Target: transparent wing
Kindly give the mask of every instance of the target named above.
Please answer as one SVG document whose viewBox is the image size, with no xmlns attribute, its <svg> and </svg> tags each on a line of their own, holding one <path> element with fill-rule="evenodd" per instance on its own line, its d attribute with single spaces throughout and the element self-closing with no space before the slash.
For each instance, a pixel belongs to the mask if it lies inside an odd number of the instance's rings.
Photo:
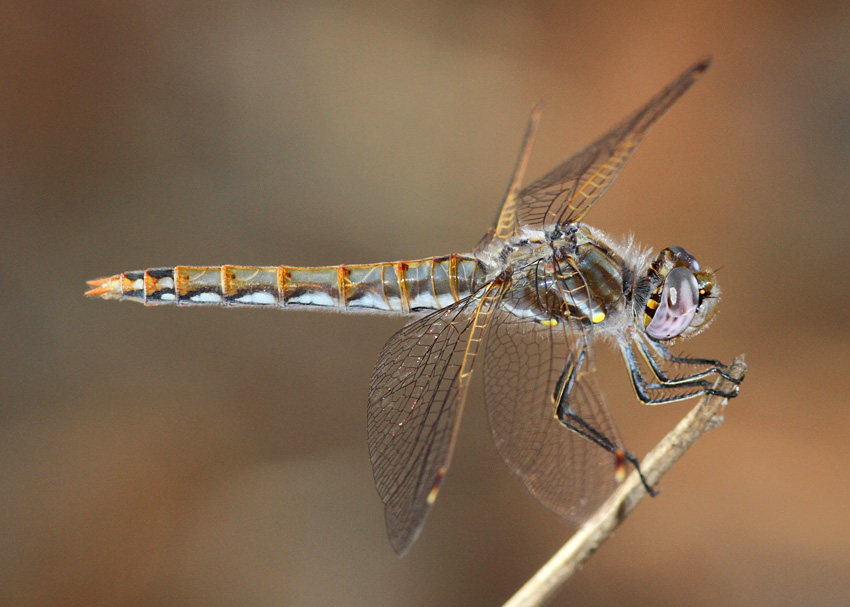
<svg viewBox="0 0 850 607">
<path fill-rule="evenodd" d="M 397 553 L 404 554 L 419 534 L 449 465 L 456 432 L 473 362 L 490 314 L 504 290 L 504 284 L 497 281 L 482 288 L 477 294 L 411 323 L 391 338 L 382 351 L 372 377 L 367 418 L 368 445 L 377 490 L 385 504 L 385 516 L 390 541 Z"/>
<path fill-rule="evenodd" d="M 476 247 L 476 251 L 483 250 L 495 239 L 507 239 L 516 232 L 517 223 L 516 210 L 517 197 L 521 188 L 542 112 L 542 104 L 538 103 L 532 110 L 516 164 L 497 218 L 494 224 Z"/>
<path fill-rule="evenodd" d="M 562 319 L 555 325 L 533 317 L 519 317 L 508 309 L 522 310 L 535 295 L 528 285 L 516 282 L 504 298 L 503 304 L 492 316 L 484 359 L 485 397 L 492 436 L 502 459 L 538 501 L 569 523 L 579 526 L 616 487 L 617 458 L 612 452 L 565 426 L 557 417 L 556 391 L 563 387 L 562 379 L 566 370 L 579 366 L 567 400 L 578 430 L 587 435 L 591 429 L 611 445 L 618 446 L 622 443 L 595 379 L 590 353 L 590 337 L 578 323 Z"/>
<path fill-rule="evenodd" d="M 516 215 L 519 226 L 541 227 L 581 220 L 596 201 L 606 190 L 649 129 L 669 108 L 701 75 L 709 66 L 710 60 L 706 59 L 692 66 L 651 100 L 640 110 L 600 139 L 556 167 L 548 174 L 520 191 L 516 205 Z"/>
</svg>

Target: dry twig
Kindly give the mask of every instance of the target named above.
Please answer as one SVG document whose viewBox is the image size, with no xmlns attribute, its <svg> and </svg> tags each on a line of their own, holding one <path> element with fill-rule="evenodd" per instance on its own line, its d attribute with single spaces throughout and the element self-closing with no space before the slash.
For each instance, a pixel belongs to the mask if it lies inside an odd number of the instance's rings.
<svg viewBox="0 0 850 607">
<path fill-rule="evenodd" d="M 581 565 L 608 537 L 613 531 L 634 509 L 638 503 L 647 494 L 636 471 L 629 476 L 597 511 L 545 565 L 507 602 L 503 607 L 532 607 L 542 605 L 551 600 L 561 587 Z M 705 395 L 695 407 L 680 422 L 641 462 L 641 469 L 650 484 L 655 485 L 672 466 L 703 434 L 723 422 L 723 408 L 728 399 L 717 396 Z M 742 355 L 734 359 L 729 369 L 730 375 L 738 379 L 742 379 L 747 368 Z M 720 390 L 730 390 L 734 385 L 721 377 L 714 386 Z"/>
</svg>

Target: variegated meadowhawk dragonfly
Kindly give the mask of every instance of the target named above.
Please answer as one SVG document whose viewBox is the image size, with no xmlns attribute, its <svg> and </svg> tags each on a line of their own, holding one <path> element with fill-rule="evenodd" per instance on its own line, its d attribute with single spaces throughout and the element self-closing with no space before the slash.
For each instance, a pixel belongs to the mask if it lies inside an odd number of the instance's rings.
<svg viewBox="0 0 850 607">
<path fill-rule="evenodd" d="M 682 247 L 668 247 L 655 256 L 631 242 L 620 243 L 582 221 L 651 127 L 709 66 L 707 59 L 689 68 L 642 108 L 604 136 L 525 188 L 520 188 L 540 112 L 533 112 L 515 170 L 496 223 L 472 253 L 376 264 L 321 267 L 184 266 L 128 272 L 90 282 L 88 295 L 158 305 L 276 306 L 410 315 L 412 321 L 390 339 L 381 353 L 371 380 L 368 408 L 368 442 L 376 486 L 383 501 L 390 540 L 397 553 L 404 554 L 421 531 L 448 469 L 475 357 L 483 345 L 485 397 L 492 436 L 503 461 L 536 498 L 565 521 L 580 525 L 614 489 L 629 462 L 640 472 L 638 460 L 624 448 L 594 376 L 593 347 L 596 336 L 611 336 L 622 354 L 639 401 L 649 404 L 672 402 L 708 393 L 732 398 L 738 391 L 716 392 L 709 381 L 717 375 L 730 379 L 723 364 L 714 360 L 673 356 L 668 345 L 701 332 L 713 318 L 720 293 L 714 275 Z M 688 371 L 673 377 L 670 364 Z"/>
</svg>

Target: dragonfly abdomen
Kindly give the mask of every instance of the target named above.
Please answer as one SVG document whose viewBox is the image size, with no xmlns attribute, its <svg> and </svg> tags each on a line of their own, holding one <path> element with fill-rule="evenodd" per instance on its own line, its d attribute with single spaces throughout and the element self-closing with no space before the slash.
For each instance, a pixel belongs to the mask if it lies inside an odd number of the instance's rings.
<svg viewBox="0 0 850 607">
<path fill-rule="evenodd" d="M 449 256 L 374 264 L 313 267 L 277 266 L 266 267 L 246 266 L 182 266 L 129 272 L 90 282 L 94 288 L 86 294 L 111 299 L 125 299 L 151 305 L 175 304 L 180 305 L 275 306 L 283 307 L 304 306 L 350 310 L 370 310 L 403 313 L 424 309 L 439 309 L 455 302 L 471 293 L 476 283 L 483 281 L 483 271 L 475 257 L 453 254 Z"/>
</svg>

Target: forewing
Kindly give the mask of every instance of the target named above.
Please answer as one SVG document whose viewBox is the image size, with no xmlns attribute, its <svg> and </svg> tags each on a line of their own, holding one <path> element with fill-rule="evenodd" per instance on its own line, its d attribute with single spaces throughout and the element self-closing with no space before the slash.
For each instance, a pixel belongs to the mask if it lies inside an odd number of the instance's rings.
<svg viewBox="0 0 850 607">
<path fill-rule="evenodd" d="M 504 289 L 504 283 L 495 282 L 483 288 L 479 293 L 409 324 L 389 340 L 381 354 L 372 377 L 367 418 L 368 442 L 376 487 L 385 505 L 386 524 L 390 540 L 397 553 L 404 554 L 419 534 L 447 470 L 473 361 L 490 313 Z"/>
<path fill-rule="evenodd" d="M 690 86 L 694 83 L 709 66 L 710 61 L 706 59 L 692 66 L 651 100 L 641 109 L 604 136 L 577 154 L 563 162 L 542 178 L 526 187 L 519 193 L 516 209 L 519 226 L 541 227 L 581 220 L 590 208 L 606 190 L 649 129 Z"/>
<path fill-rule="evenodd" d="M 518 196 L 521 189 L 542 112 L 542 104 L 538 103 L 533 109 L 528 123 L 514 171 L 497 218 L 495 224 L 475 249 L 483 249 L 494 239 L 506 239 L 516 233 L 517 221 L 516 209 Z"/>
<path fill-rule="evenodd" d="M 564 368 L 582 351 L 586 352 L 584 368 L 580 369 L 567 401 L 574 413 L 613 445 L 620 445 L 621 441 L 593 374 L 589 336 L 577 323 L 562 319 L 556 325 L 530 317 L 519 317 L 505 308 L 521 309 L 529 300 L 531 290 L 517 283 L 506 295 L 501 308 L 492 315 L 485 353 L 485 396 L 492 437 L 502 458 L 508 467 L 541 503 L 571 524 L 580 525 L 615 488 L 617 459 L 611 452 L 564 426 L 556 417 L 555 391 Z"/>
</svg>

